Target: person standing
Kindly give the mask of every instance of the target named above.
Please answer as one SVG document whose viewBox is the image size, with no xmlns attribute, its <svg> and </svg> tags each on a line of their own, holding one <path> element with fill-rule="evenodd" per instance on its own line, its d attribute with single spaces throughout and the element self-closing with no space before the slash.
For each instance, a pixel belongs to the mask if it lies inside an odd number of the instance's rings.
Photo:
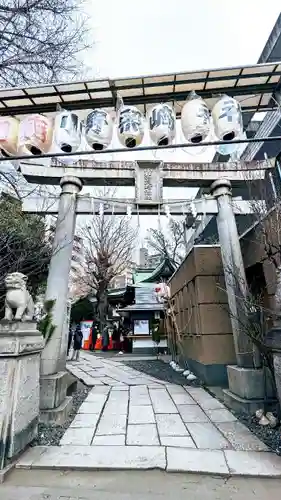
<svg viewBox="0 0 281 500">
<path fill-rule="evenodd" d="M 72 323 L 69 327 L 68 339 L 67 356 L 68 358 L 70 350 L 72 344 L 73 336 L 73 332 L 74 326 Z"/>
<path fill-rule="evenodd" d="M 102 351 L 104 352 L 108 351 L 109 341 L 110 343 L 109 332 L 109 325 L 106 325 L 103 331 L 102 338 Z"/>
<path fill-rule="evenodd" d="M 82 347 L 83 335 L 80 324 L 79 323 L 76 327 L 74 334 L 73 343 L 73 351 L 72 360 L 74 360 L 79 361 L 80 355 L 80 351 Z"/>
<path fill-rule="evenodd" d="M 120 351 L 121 348 L 120 343 L 120 332 L 119 328 L 117 328 L 116 324 L 114 324 L 113 329 L 112 338 L 113 350 L 116 351 Z"/>
<path fill-rule="evenodd" d="M 97 320 L 93 320 L 92 326 L 91 329 L 90 348 L 89 346 L 90 351 L 94 351 L 95 350 L 95 346 L 97 341 L 98 329 L 98 325 L 96 321 Z"/>
</svg>

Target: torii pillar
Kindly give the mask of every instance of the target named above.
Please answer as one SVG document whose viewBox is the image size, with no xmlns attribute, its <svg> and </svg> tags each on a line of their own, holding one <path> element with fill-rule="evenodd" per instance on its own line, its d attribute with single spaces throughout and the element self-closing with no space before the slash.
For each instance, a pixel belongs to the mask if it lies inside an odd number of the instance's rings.
<svg viewBox="0 0 281 500">
<path fill-rule="evenodd" d="M 217 224 L 225 281 L 227 295 L 235 349 L 237 362 L 238 367 L 249 368 L 253 368 L 253 345 L 250 339 L 243 331 L 243 323 L 245 320 L 245 300 L 247 292 L 247 285 L 239 238 L 232 203 L 231 184 L 229 180 L 225 179 L 219 179 L 211 184 L 211 193 L 216 198 L 218 207 Z"/>
<path fill-rule="evenodd" d="M 217 225 L 221 249 L 221 254 L 224 271 L 225 281 L 237 363 L 227 367 L 229 389 L 223 389 L 225 403 L 233 409 L 246 411 L 251 414 L 258 408 L 263 407 L 264 397 L 264 372 L 260 364 L 260 357 L 250 338 L 246 334 L 248 309 L 245 302 L 247 298 L 247 285 L 239 238 L 232 204 L 231 183 L 225 179 L 221 179 L 214 182 L 211 187 L 211 192 L 216 199 L 218 208 Z"/>
<path fill-rule="evenodd" d="M 54 300 L 54 306 L 52 312 L 52 322 L 55 327 L 54 332 L 43 351 L 41 359 L 41 377 L 40 398 L 41 420 L 47 422 L 63 423 L 71 407 L 72 398 L 66 398 L 67 384 L 67 373 L 65 369 L 66 363 L 68 331 L 66 323 L 69 279 L 76 220 L 77 195 L 82 190 L 82 181 L 77 177 L 65 175 L 60 180 L 61 192 L 55 234 L 53 244 L 53 250 L 49 270 L 45 300 Z"/>
</svg>

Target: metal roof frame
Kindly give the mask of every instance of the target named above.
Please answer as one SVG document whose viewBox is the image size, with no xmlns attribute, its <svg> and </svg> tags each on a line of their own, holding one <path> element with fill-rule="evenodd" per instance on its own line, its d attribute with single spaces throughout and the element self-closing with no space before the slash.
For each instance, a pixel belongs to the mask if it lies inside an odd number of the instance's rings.
<svg viewBox="0 0 281 500">
<path fill-rule="evenodd" d="M 60 107 L 66 109 L 79 110 L 103 107 L 113 111 L 116 105 L 117 94 L 121 96 L 126 104 L 138 106 L 142 112 L 146 113 L 148 106 L 161 102 L 169 102 L 174 106 L 178 117 L 181 110 L 180 102 L 184 102 L 190 91 L 194 90 L 206 100 L 207 104 L 211 107 L 215 98 L 224 93 L 235 97 L 240 101 L 243 111 L 264 111 L 277 108 L 272 96 L 277 91 L 281 76 L 281 62 L 225 68 L 202 70 L 169 74 L 143 76 L 127 78 L 105 78 L 101 79 L 37 85 L 38 86 L 0 89 L 0 115 L 25 115 L 31 113 L 53 113 Z"/>
</svg>

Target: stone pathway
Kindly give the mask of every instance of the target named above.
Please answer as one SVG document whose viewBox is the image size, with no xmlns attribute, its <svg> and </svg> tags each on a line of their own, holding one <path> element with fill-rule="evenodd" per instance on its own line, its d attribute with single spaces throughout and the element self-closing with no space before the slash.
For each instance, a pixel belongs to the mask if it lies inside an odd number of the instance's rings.
<svg viewBox="0 0 281 500">
<path fill-rule="evenodd" d="M 85 385 L 92 386 L 117 386 L 140 385 L 149 385 L 153 384 L 159 387 L 163 385 L 165 386 L 165 382 L 145 374 L 123 364 L 121 360 L 123 356 L 118 356 L 105 358 L 84 352 L 82 352 L 80 362 L 71 362 L 67 363 L 67 369 L 76 377 L 81 380 Z M 151 357 L 140 358 L 143 359 L 152 359 Z"/>
<path fill-rule="evenodd" d="M 73 421 L 61 440 L 59 447 L 35 447 L 28 451 L 17 463 L 17 467 L 38 468 L 125 469 L 148 469 L 155 468 L 171 471 L 184 471 L 221 474 L 275 476 L 281 477 L 281 459 L 270 452 L 267 447 L 242 424 L 235 417 L 231 412 L 202 388 L 170 384 L 153 378 L 112 360 L 98 358 L 87 353 L 83 353 L 80 363 L 69 363 L 68 368 L 72 373 L 89 385 L 94 385 Z"/>
</svg>

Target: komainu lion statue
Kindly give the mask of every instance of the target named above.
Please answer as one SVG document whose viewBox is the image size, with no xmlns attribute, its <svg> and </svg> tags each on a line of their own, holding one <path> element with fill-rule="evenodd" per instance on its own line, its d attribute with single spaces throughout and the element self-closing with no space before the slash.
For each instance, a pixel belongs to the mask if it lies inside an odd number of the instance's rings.
<svg viewBox="0 0 281 500">
<path fill-rule="evenodd" d="M 5 315 L 4 320 L 29 321 L 33 320 L 35 311 L 34 304 L 33 300 L 30 294 L 26 288 L 27 276 L 19 272 L 15 272 L 7 275 L 5 279 L 6 292 L 5 305 Z M 13 311 L 16 313 L 13 316 Z"/>
</svg>

